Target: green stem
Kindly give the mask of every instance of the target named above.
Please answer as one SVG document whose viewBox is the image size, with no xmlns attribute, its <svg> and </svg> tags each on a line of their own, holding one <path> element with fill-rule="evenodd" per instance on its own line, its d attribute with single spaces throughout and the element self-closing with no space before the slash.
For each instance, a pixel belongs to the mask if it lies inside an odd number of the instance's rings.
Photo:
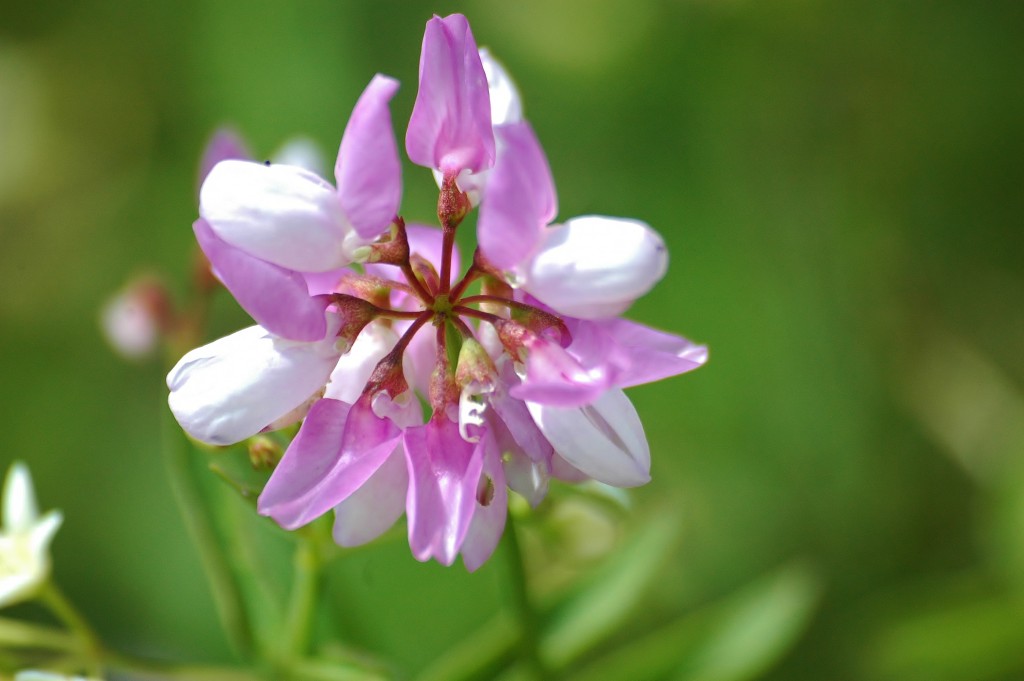
<svg viewBox="0 0 1024 681">
<path fill-rule="evenodd" d="M 223 667 L 186 664 L 177 664 L 144 659 L 121 653 L 108 652 L 105 658 L 108 666 L 121 672 L 127 672 L 134 679 L 142 680 L 164 681 L 171 679 L 180 679 L 184 681 L 260 681 L 264 678 L 256 673 L 248 670 Z"/>
<path fill-rule="evenodd" d="M 187 529 L 198 549 L 219 617 L 232 645 L 238 654 L 247 659 L 252 655 L 253 648 L 252 631 L 241 592 L 224 551 L 218 538 L 206 502 L 201 493 L 191 465 L 190 448 L 185 445 L 184 437 L 165 418 L 164 449 L 165 458 L 173 491 Z"/>
<path fill-rule="evenodd" d="M 39 597 L 44 604 L 81 642 L 83 650 L 92 662 L 93 672 L 99 674 L 101 666 L 100 662 L 103 651 L 102 643 L 97 633 L 84 617 L 56 585 L 52 581 L 48 581 L 40 590 Z"/>
<path fill-rule="evenodd" d="M 515 610 L 519 621 L 520 635 L 520 653 L 536 681 L 547 681 L 551 677 L 540 655 L 538 635 L 539 629 L 539 617 L 530 599 L 524 562 L 513 519 L 510 514 L 503 538 L 508 559 L 508 567 L 512 585 L 511 593 Z"/>
<path fill-rule="evenodd" d="M 285 644 L 285 662 L 291 665 L 309 653 L 318 598 L 320 590 L 322 564 L 315 538 L 299 537 L 294 556 L 294 577 L 292 593 L 286 621 Z"/>
</svg>

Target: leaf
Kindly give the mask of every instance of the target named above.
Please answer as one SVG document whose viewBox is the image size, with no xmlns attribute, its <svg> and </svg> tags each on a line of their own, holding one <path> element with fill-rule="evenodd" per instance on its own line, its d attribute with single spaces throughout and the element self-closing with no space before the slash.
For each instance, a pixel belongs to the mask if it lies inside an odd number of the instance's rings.
<svg viewBox="0 0 1024 681">
<path fill-rule="evenodd" d="M 818 581 L 814 574 L 803 565 L 792 565 L 761 579 L 720 601 L 684 615 L 667 625 L 593 661 L 572 677 L 572 681 L 655 681 L 676 672 L 676 681 L 738 681 L 755 678 L 767 669 L 789 649 L 808 624 L 820 591 Z"/>
<path fill-rule="evenodd" d="M 306 659 L 293 665 L 292 670 L 295 679 L 302 681 L 384 681 L 388 677 L 380 672 L 363 669 L 353 665 L 340 663 L 334 660 L 314 659 Z"/>
<path fill-rule="evenodd" d="M 417 681 L 482 681 L 495 678 L 496 673 L 513 659 L 519 636 L 516 623 L 506 614 L 500 612 L 496 617 L 472 633 L 434 662 L 417 677 Z"/>
<path fill-rule="evenodd" d="M 673 681 L 744 681 L 756 678 L 778 661 L 795 643 L 808 625 L 820 597 L 820 583 L 815 574 L 805 564 L 794 564 L 747 587 L 726 602 L 709 634 L 680 667 Z"/>
<path fill-rule="evenodd" d="M 557 610 L 540 643 L 540 654 L 546 665 L 553 670 L 561 669 L 614 633 L 640 603 L 641 598 L 656 576 L 678 536 L 679 527 L 673 514 L 664 514 L 651 518 L 633 540 L 602 564 L 589 584 Z"/>
<path fill-rule="evenodd" d="M 988 583 L 984 575 L 971 574 L 945 580 L 912 597 L 899 610 L 882 621 L 863 656 L 866 678 L 887 681 L 980 681 L 1013 678 L 1024 669 L 1021 653 L 1024 648 L 1024 606 L 1019 595 Z"/>
</svg>

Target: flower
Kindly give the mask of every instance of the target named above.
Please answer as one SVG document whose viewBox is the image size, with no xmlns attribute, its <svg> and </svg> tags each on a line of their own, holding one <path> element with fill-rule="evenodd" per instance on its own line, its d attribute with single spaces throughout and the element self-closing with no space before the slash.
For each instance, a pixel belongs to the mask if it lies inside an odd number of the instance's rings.
<svg viewBox="0 0 1024 681">
<path fill-rule="evenodd" d="M 428 21 L 421 54 L 419 89 L 405 138 L 409 159 L 432 170 L 439 182 L 438 228 L 407 224 L 397 213 L 397 173 L 391 165 L 389 100 L 398 84 L 379 75 L 362 96 L 345 131 L 336 169 L 337 191 L 297 171 L 228 160 L 213 167 L 201 191 L 200 219 L 193 228 L 217 275 L 259 324 L 188 353 L 168 375 L 171 409 L 194 438 L 226 445 L 303 417 L 303 422 L 258 499 L 258 511 L 292 530 L 334 510 L 334 539 L 342 546 L 360 545 L 382 534 L 405 513 L 411 550 L 416 559 L 452 564 L 460 554 L 468 570 L 476 570 L 493 553 L 505 526 L 509 489 L 536 505 L 544 498 L 551 478 L 633 487 L 650 480 L 650 451 L 638 414 L 622 389 L 692 370 L 707 361 L 706 347 L 617 317 L 665 275 L 666 247 L 654 230 L 641 221 L 587 215 L 552 225 L 559 208 L 550 169 L 532 127 L 523 118 L 519 94 L 504 68 L 476 44 L 465 17 L 453 15 Z M 478 249 L 462 274 L 453 237 L 467 213 L 479 205 Z"/>
<path fill-rule="evenodd" d="M 41 516 L 38 511 L 30 473 L 26 465 L 21 462 L 14 462 L 8 471 L 3 490 L 3 525 L 0 531 L 0 608 L 32 597 L 47 580 L 50 573 L 49 546 L 62 521 L 60 511 L 52 510 Z"/>
<path fill-rule="evenodd" d="M 173 320 L 173 307 L 168 293 L 162 281 L 154 276 L 142 276 L 129 281 L 122 290 L 110 297 L 100 311 L 100 326 L 107 341 L 114 350 L 127 359 L 136 360 L 145 358 L 155 352 L 163 335 L 170 330 Z"/>
<path fill-rule="evenodd" d="M 101 681 L 93 677 L 86 677 L 74 675 L 67 675 L 54 672 L 38 670 L 23 670 L 16 673 L 14 677 L 14 681 Z"/>
</svg>

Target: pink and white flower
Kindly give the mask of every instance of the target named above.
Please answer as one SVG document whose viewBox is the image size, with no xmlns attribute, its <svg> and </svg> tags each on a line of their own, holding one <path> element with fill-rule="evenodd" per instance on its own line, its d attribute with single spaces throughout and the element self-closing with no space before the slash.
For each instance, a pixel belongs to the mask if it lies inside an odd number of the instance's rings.
<svg viewBox="0 0 1024 681">
<path fill-rule="evenodd" d="M 650 452 L 640 419 L 622 389 L 692 370 L 706 361 L 706 349 L 679 337 L 616 317 L 663 276 L 668 263 L 664 243 L 650 227 L 636 220 L 588 216 L 552 224 L 559 208 L 547 160 L 531 127 L 523 120 L 520 96 L 502 66 L 477 46 L 464 16 L 430 19 L 422 46 L 419 90 L 405 138 L 409 159 L 436 172 L 440 188 L 437 229 L 406 224 L 397 214 L 401 184 L 387 104 L 398 84 L 379 75 L 362 96 L 345 131 L 336 168 L 337 189 L 302 169 L 229 160 L 215 165 L 203 185 L 195 234 L 219 278 L 259 324 L 188 353 L 168 375 L 171 408 L 187 432 L 204 441 L 226 445 L 304 415 L 304 421 L 259 498 L 258 510 L 291 530 L 334 510 L 334 539 L 344 547 L 369 542 L 406 514 L 410 547 L 415 558 L 450 564 L 461 554 L 467 569 L 476 570 L 492 554 L 505 526 L 508 489 L 540 504 L 553 477 L 573 481 L 590 478 L 619 487 L 642 485 L 650 478 Z M 478 250 L 461 276 L 453 237 L 462 219 L 479 202 Z"/>
</svg>

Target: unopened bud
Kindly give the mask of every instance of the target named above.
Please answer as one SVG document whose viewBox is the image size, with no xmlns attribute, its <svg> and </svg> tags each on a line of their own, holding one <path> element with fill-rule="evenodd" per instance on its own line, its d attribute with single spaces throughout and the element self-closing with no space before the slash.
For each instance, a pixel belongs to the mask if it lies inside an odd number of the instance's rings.
<svg viewBox="0 0 1024 681">
<path fill-rule="evenodd" d="M 496 320 L 493 324 L 502 345 L 515 361 L 522 361 L 525 356 L 527 343 L 533 340 L 536 336 L 531 331 L 521 324 L 515 321 L 501 319 L 503 320 Z"/>
<path fill-rule="evenodd" d="M 497 371 L 493 361 L 483 346 L 474 338 L 465 338 L 459 353 L 455 375 L 456 383 L 462 388 L 473 387 L 475 392 L 491 392 L 483 388 L 493 387 L 497 380 Z"/>
<path fill-rule="evenodd" d="M 362 246 L 352 250 L 352 260 L 356 263 L 362 263 L 371 262 L 371 258 L 373 254 L 373 249 L 369 246 Z"/>
<path fill-rule="evenodd" d="M 257 470 L 270 470 L 274 468 L 281 459 L 283 452 L 282 446 L 270 438 L 265 436 L 255 436 L 249 440 L 248 452 L 250 461 L 253 468 Z"/>
<path fill-rule="evenodd" d="M 363 262 L 401 265 L 408 261 L 410 251 L 403 219 L 397 218 L 392 224 L 389 232 L 367 247 L 371 251 Z"/>
<path fill-rule="evenodd" d="M 344 294 L 332 294 L 332 302 L 342 319 L 341 327 L 337 333 L 336 346 L 344 353 L 352 347 L 363 328 L 377 317 L 380 311 L 378 307 L 358 297 Z"/>
<path fill-rule="evenodd" d="M 413 254 L 410 258 L 410 263 L 413 271 L 418 280 L 425 286 L 428 291 L 434 292 L 440 290 L 440 278 L 432 263 L 418 254 Z"/>
<path fill-rule="evenodd" d="M 363 391 L 362 396 L 367 397 L 372 401 L 376 399 L 379 394 L 384 393 L 393 401 L 398 401 L 402 395 L 409 390 L 408 383 L 404 375 L 403 361 L 404 347 L 397 347 L 386 355 L 378 362 L 370 376 Z"/>
<path fill-rule="evenodd" d="M 472 207 L 469 197 L 457 185 L 455 175 L 446 175 L 442 181 L 438 202 L 438 217 L 441 225 L 447 229 L 453 229 L 457 227 Z"/>
<path fill-rule="evenodd" d="M 516 305 L 511 308 L 511 317 L 535 334 L 557 343 L 562 347 L 567 347 L 572 341 L 571 335 L 562 319 L 553 314 L 529 305 Z"/>
<path fill-rule="evenodd" d="M 129 282 L 127 286 L 108 300 L 101 311 L 100 322 L 103 333 L 113 349 L 126 358 L 133 359 L 145 358 L 153 353 L 173 323 L 173 312 L 170 296 L 161 280 L 148 276 Z"/>
</svg>

